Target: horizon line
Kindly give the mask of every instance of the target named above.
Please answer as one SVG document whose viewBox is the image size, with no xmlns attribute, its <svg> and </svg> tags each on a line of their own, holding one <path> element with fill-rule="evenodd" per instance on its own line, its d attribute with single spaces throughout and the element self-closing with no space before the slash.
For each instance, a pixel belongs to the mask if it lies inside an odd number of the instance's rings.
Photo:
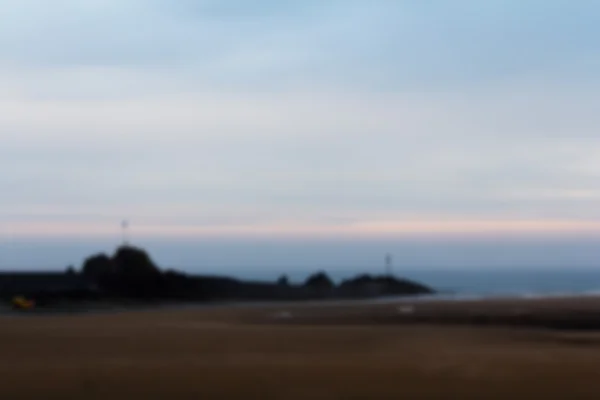
<svg viewBox="0 0 600 400">
<path fill-rule="evenodd" d="M 389 221 L 369 221 L 340 224 L 309 224 L 292 221 L 285 223 L 230 225 L 133 223 L 128 226 L 128 237 L 133 238 L 224 238 L 247 237 L 308 238 L 366 238 L 421 237 L 436 236 L 451 237 L 477 235 L 477 237 L 495 237 L 505 235 L 527 235 L 600 234 L 600 220 L 556 219 L 451 219 L 417 219 Z M 36 221 L 28 222 L 7 223 L 0 227 L 0 238 L 37 238 L 84 237 L 89 239 L 108 237 L 124 237 L 120 223 L 92 222 L 49 222 Z"/>
</svg>

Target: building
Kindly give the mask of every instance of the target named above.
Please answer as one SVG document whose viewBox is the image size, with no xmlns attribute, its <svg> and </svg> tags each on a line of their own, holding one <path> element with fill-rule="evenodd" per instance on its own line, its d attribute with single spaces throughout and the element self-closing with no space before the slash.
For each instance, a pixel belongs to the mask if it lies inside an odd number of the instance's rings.
<svg viewBox="0 0 600 400">
<path fill-rule="evenodd" d="M 0 298 L 5 299 L 11 299 L 15 296 L 25 296 L 33 298 L 40 297 L 66 297 L 96 292 L 95 285 L 86 280 L 82 275 L 74 273 L 54 272 L 0 272 Z"/>
</svg>

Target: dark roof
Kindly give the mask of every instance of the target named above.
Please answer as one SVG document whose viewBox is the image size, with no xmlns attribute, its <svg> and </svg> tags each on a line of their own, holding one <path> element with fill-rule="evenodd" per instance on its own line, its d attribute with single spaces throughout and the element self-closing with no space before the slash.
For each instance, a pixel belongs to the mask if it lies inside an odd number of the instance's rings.
<svg viewBox="0 0 600 400">
<path fill-rule="evenodd" d="M 57 292 L 79 290 L 84 290 L 90 288 L 89 282 L 82 275 L 59 272 L 0 272 L 0 295 L 13 294 L 19 293 L 24 294 L 35 292 Z"/>
</svg>

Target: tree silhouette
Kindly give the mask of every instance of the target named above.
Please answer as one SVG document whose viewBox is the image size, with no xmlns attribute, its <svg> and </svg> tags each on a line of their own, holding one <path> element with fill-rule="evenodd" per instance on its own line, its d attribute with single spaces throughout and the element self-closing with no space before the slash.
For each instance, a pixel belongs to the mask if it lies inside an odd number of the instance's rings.
<svg viewBox="0 0 600 400">
<path fill-rule="evenodd" d="M 334 287 L 334 283 L 330 278 L 324 271 L 320 271 L 308 277 L 304 284 L 305 286 L 317 288 L 322 289 L 330 289 Z"/>
<path fill-rule="evenodd" d="M 277 282 L 278 285 L 281 286 L 289 286 L 289 280 L 287 276 L 288 275 L 283 275 L 281 276 L 280 276 Z"/>
<path fill-rule="evenodd" d="M 84 276 L 93 280 L 97 280 L 114 274 L 115 270 L 114 266 L 111 260 L 107 255 L 103 254 L 97 254 L 87 258 L 83 264 L 82 272 Z"/>
</svg>

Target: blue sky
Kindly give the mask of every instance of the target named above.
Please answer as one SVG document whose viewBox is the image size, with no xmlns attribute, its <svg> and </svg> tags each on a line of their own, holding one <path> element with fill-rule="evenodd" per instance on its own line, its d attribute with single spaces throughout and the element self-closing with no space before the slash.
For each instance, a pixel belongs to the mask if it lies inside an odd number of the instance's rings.
<svg viewBox="0 0 600 400">
<path fill-rule="evenodd" d="M 593 1 L 385 1 L 272 1 L 54 0 L 0 0 L 0 188 L 0 236 L 14 240 L 116 237 L 121 218 L 129 218 L 137 238 L 224 238 L 265 237 L 318 238 L 411 237 L 426 235 L 526 235 L 533 236 L 600 233 L 600 145 L 598 105 L 600 101 L 600 4 Z"/>
</svg>

